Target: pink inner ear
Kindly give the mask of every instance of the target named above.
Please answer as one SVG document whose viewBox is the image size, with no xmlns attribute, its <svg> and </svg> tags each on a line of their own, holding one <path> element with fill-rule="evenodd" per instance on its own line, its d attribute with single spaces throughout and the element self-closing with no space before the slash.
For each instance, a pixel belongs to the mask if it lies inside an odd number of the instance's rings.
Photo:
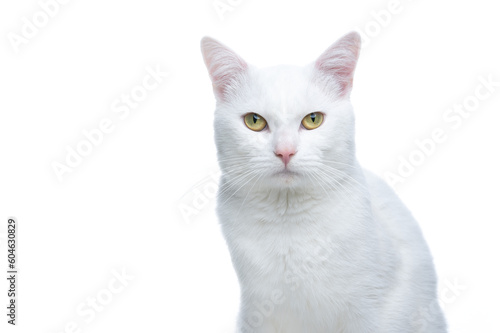
<svg viewBox="0 0 500 333">
<path fill-rule="evenodd" d="M 226 64 L 222 63 L 215 63 L 213 66 L 213 71 L 211 75 L 212 80 L 215 93 L 222 99 L 223 99 L 229 90 L 237 84 L 237 80 L 238 76 L 246 70 L 247 66 L 245 62 L 238 57 L 234 59 L 227 59 L 228 62 Z"/>
<path fill-rule="evenodd" d="M 215 95 L 220 100 L 224 100 L 228 92 L 237 82 L 239 76 L 246 70 L 248 66 L 245 61 L 241 58 L 233 51 L 221 43 L 209 37 L 203 38 L 201 43 L 203 56 L 212 81 Z"/>
<path fill-rule="evenodd" d="M 339 88 L 339 95 L 342 96 L 347 95 L 351 91 L 353 80 L 353 76 L 359 54 L 361 44 L 361 40 L 359 34 L 355 32 L 352 32 L 343 37 L 338 41 L 327 49 L 316 61 L 315 66 L 322 74 L 334 80 L 337 84 Z"/>
</svg>

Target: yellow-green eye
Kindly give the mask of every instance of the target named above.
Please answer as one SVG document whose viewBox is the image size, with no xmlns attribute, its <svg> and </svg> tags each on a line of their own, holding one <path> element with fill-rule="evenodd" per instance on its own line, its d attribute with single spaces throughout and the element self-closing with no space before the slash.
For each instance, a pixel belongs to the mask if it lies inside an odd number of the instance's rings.
<svg viewBox="0 0 500 333">
<path fill-rule="evenodd" d="M 245 115 L 244 120 L 245 123 L 248 128 L 254 131 L 260 131 L 264 129 L 266 127 L 267 123 L 265 119 L 259 115 L 255 113 L 250 113 Z"/>
<path fill-rule="evenodd" d="M 304 117 L 302 121 L 302 125 L 307 129 L 310 130 L 318 128 L 322 123 L 323 121 L 323 114 L 319 112 L 313 112 Z"/>
</svg>

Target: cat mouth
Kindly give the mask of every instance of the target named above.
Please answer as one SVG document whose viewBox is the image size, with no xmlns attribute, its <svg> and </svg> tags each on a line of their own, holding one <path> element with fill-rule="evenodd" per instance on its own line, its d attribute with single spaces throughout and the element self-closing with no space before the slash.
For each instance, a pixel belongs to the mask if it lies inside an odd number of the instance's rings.
<svg viewBox="0 0 500 333">
<path fill-rule="evenodd" d="M 274 173 L 274 178 L 282 185 L 287 184 L 292 185 L 290 184 L 296 183 L 299 173 L 298 173 L 287 168 L 285 168 L 281 170 Z"/>
<path fill-rule="evenodd" d="M 288 177 L 297 176 L 298 174 L 298 173 L 287 168 L 285 168 L 275 173 L 275 175 L 283 177 L 283 176 Z"/>
</svg>

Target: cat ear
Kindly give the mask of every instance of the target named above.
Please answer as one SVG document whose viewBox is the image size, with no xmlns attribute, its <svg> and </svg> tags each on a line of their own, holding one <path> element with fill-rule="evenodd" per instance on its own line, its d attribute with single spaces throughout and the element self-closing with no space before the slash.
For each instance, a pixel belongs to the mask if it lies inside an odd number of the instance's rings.
<svg viewBox="0 0 500 333">
<path fill-rule="evenodd" d="M 328 48 L 315 62 L 315 67 L 321 79 L 323 79 L 327 84 L 332 83 L 334 84 L 333 90 L 337 90 L 338 95 L 342 97 L 346 96 L 348 97 L 352 88 L 354 70 L 356 66 L 361 46 L 361 38 L 359 34 L 353 31 L 345 35 Z"/>
<path fill-rule="evenodd" d="M 223 44 L 212 38 L 208 37 L 204 37 L 201 41 L 201 49 L 205 64 L 208 70 L 213 86 L 215 98 L 219 101 L 224 101 L 227 97 L 228 93 L 235 89 L 248 67 L 247 63 L 233 51 Z"/>
</svg>

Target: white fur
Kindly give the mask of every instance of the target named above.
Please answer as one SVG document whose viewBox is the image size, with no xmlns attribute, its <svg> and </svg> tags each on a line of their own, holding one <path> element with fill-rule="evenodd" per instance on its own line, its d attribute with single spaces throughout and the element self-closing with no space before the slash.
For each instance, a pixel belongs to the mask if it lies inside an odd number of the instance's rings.
<svg viewBox="0 0 500 333">
<path fill-rule="evenodd" d="M 305 67 L 282 66 L 260 69 L 248 65 L 230 49 L 210 38 L 202 39 L 202 51 L 213 83 L 217 104 L 215 115 L 215 137 L 222 176 L 220 182 L 217 211 L 241 287 L 241 303 L 238 332 L 311 332 L 362 333 L 446 332 L 446 324 L 436 299 L 436 280 L 431 255 L 416 221 L 391 189 L 380 179 L 360 167 L 355 156 L 353 111 L 349 98 L 353 74 L 359 51 L 359 35 L 352 33 L 345 36 L 321 55 L 315 63 Z M 243 116 L 250 112 L 259 114 L 267 120 L 268 128 L 260 132 L 253 132 L 244 125 Z M 325 113 L 324 123 L 315 130 L 307 130 L 300 125 L 303 117 L 314 111 Z M 275 147 L 284 142 L 297 149 L 285 170 L 283 162 L 274 153 Z"/>
</svg>

